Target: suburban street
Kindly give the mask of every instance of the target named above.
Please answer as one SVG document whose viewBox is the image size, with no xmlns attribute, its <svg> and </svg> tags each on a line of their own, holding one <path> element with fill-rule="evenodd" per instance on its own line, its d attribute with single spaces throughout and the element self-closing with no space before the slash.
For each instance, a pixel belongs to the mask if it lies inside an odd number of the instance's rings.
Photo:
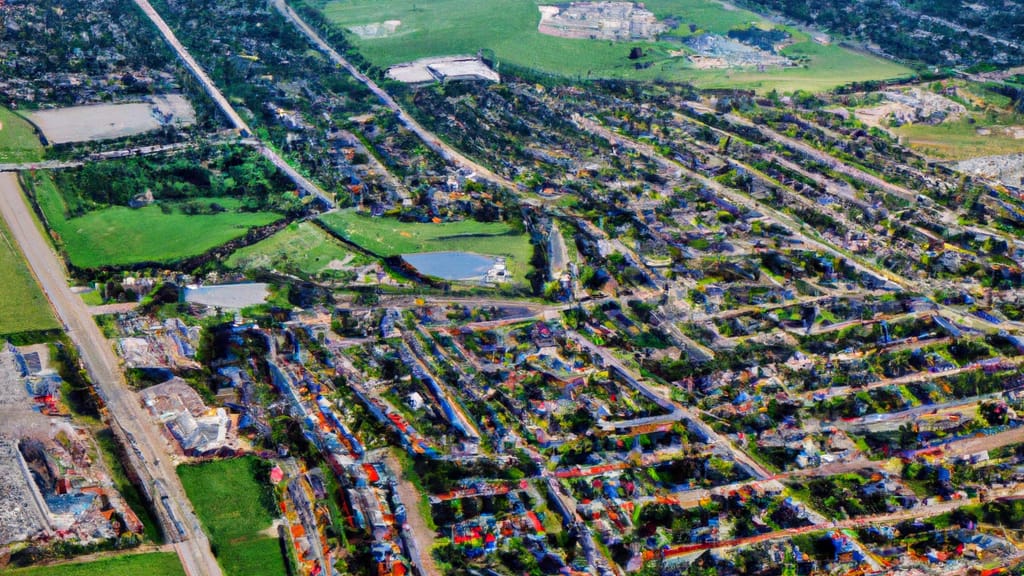
<svg viewBox="0 0 1024 576">
<path fill-rule="evenodd" d="M 241 133 L 246 139 L 251 138 L 252 130 L 231 105 L 212 80 L 181 43 L 163 19 L 147 0 L 136 0 L 136 3 L 161 33 L 164 39 L 203 87 L 206 92 L 226 117 L 231 125 Z M 333 195 L 325 191 L 303 176 L 283 159 L 279 154 L 261 141 L 257 146 L 258 151 L 286 174 L 296 185 L 307 193 L 317 196 L 328 207 L 334 207 Z"/>
<path fill-rule="evenodd" d="M 79 353 L 109 412 L 111 420 L 136 441 L 133 446 L 140 475 L 151 491 L 156 478 L 162 481 L 183 533 L 182 540 L 174 545 L 189 576 L 220 576 L 221 570 L 210 548 L 207 537 L 199 527 L 187 497 L 175 471 L 171 451 L 155 423 L 130 391 L 111 347 L 100 331 L 84 301 L 70 290 L 62 264 L 37 225 L 21 191 L 16 173 L 2 173 L 0 177 L 0 212 L 11 231 L 14 241 L 20 246 L 31 269 Z M 170 541 L 176 540 L 173 534 L 167 534 Z M 161 506 L 154 504 L 158 512 Z"/>
<path fill-rule="evenodd" d="M 0 302 L 0 575 L 275 576 L 573 574 L 600 576 L 640 574 L 1017 574 L 1024 566 L 1024 94 L 1024 53 L 1016 30 L 1024 0 L 974 4 L 962 15 L 937 0 L 915 3 L 821 0 L 813 10 L 778 0 L 703 3 L 700 10 L 607 1 L 541 4 L 539 22 L 483 0 L 300 3 L 296 0 L 1 2 L 0 215 L 7 275 Z"/>
<path fill-rule="evenodd" d="M 398 120 L 418 137 L 431 149 L 447 161 L 460 167 L 465 168 L 488 180 L 512 190 L 518 189 L 517 185 L 480 164 L 470 159 L 447 144 L 412 118 L 389 94 L 351 64 L 318 35 L 284 0 L 273 0 L 273 5 L 283 16 L 293 23 L 316 47 L 329 56 L 333 62 L 346 70 L 370 90 L 389 108 L 394 111 Z"/>
</svg>

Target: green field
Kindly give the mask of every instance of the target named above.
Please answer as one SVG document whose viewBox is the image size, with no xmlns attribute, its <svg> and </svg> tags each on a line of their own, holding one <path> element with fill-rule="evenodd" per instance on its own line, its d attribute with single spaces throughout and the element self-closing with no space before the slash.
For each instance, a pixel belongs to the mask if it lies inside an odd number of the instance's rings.
<svg viewBox="0 0 1024 576">
<path fill-rule="evenodd" d="M 273 492 L 269 485 L 260 482 L 257 478 L 260 461 L 253 457 L 214 461 L 195 465 L 179 466 L 178 472 L 189 499 L 210 538 L 212 548 L 227 576 L 284 576 L 287 572 L 284 558 L 281 553 L 278 539 L 263 533 L 271 525 L 276 513 Z"/>
<path fill-rule="evenodd" d="M 8 109 L 0 107 L 0 163 L 15 163 L 34 162 L 42 160 L 43 154 L 43 147 L 31 124 Z"/>
<path fill-rule="evenodd" d="M 126 265 L 143 262 L 170 262 L 183 258 L 201 254 L 215 247 L 242 236 L 251 228 L 269 224 L 281 218 L 280 214 L 261 212 L 225 212 L 217 214 L 187 215 L 175 209 L 166 215 L 158 205 L 152 205 L 138 209 L 116 206 L 96 210 L 74 218 L 67 218 L 65 201 L 48 174 L 40 173 L 29 181 L 35 193 L 35 198 L 59 244 L 67 254 L 72 264 L 84 268 L 92 268 L 108 265 Z"/>
<path fill-rule="evenodd" d="M 315 224 L 309 222 L 294 223 L 267 239 L 236 251 L 225 262 L 228 267 L 246 270 L 275 270 L 310 277 L 315 276 L 333 268 L 339 267 L 343 263 L 347 266 L 363 265 L 369 262 L 367 258 L 346 248 L 344 244 L 332 237 Z"/>
<path fill-rule="evenodd" d="M 60 328 L 52 313 L 49 303 L 38 286 L 19 250 L 13 241 L 5 222 L 0 218 L 0 277 L 4 278 L 0 286 L 0 332 L 0 336 Z"/>
<path fill-rule="evenodd" d="M 499 61 L 574 78 L 603 77 L 689 81 L 705 87 L 748 87 L 766 91 L 776 88 L 783 91 L 824 89 L 856 81 L 908 76 L 909 70 L 886 60 L 853 52 L 833 45 L 823 46 L 816 44 L 804 33 L 788 28 L 795 42 L 784 51 L 787 56 L 809 58 L 808 66 L 759 72 L 755 70 L 697 70 L 683 57 L 670 55 L 668 51 L 681 50 L 682 44 L 666 42 L 616 43 L 599 40 L 557 38 L 537 32 L 540 14 L 536 6 L 547 3 L 534 0 L 423 0 L 410 3 L 406 0 L 329 0 L 321 8 L 329 19 L 344 28 L 398 19 L 402 23 L 392 36 L 363 39 L 350 33 L 357 47 L 372 62 L 382 67 L 428 56 L 476 53 L 480 49 L 492 49 Z M 690 35 L 689 23 L 697 24 L 696 33 L 724 33 L 731 29 L 756 23 L 764 27 L 771 26 L 762 17 L 744 10 L 727 9 L 720 4 L 703 0 L 654 0 L 645 4 L 660 18 L 676 16 L 682 24 L 671 34 L 678 36 Z M 642 46 L 650 55 L 642 61 L 653 63 L 649 68 L 637 70 L 628 56 L 633 46 Z"/>
<path fill-rule="evenodd" d="M 111 575 L 185 576 L 177 554 L 170 552 L 154 552 L 156 553 L 132 554 L 119 556 L 88 562 L 20 569 L 16 569 L 6 573 L 12 576 L 88 576 Z"/>
<path fill-rule="evenodd" d="M 965 118 L 952 122 L 946 122 L 935 126 L 923 124 L 907 125 L 894 130 L 902 142 L 928 156 L 941 159 L 960 160 L 984 156 L 1014 154 L 1024 150 L 1024 143 L 1020 140 L 998 132 L 998 127 L 992 128 L 993 133 L 986 135 L 979 134 L 977 130 L 985 125 L 981 122 L 971 124 Z"/>
<path fill-rule="evenodd" d="M 506 257 L 508 269 L 517 280 L 525 279 L 531 254 L 531 247 L 528 235 L 515 233 L 509 225 L 500 222 L 488 223 L 465 221 L 446 223 L 409 223 L 387 218 L 374 218 L 360 215 L 351 210 L 328 213 L 319 218 L 322 222 L 345 239 L 374 253 L 384 257 L 416 253 L 443 251 L 460 251 Z"/>
<path fill-rule="evenodd" d="M 917 124 L 901 126 L 892 130 L 904 143 L 929 156 L 942 159 L 959 160 L 983 156 L 1015 154 L 1024 150 L 1024 142 L 1005 130 L 1011 127 L 1024 127 L 1024 115 L 1015 111 L 1012 106 L 1012 102 L 1007 96 L 997 93 L 978 83 L 958 81 L 947 81 L 944 86 L 956 86 L 958 100 L 968 108 L 967 114 L 957 120 L 944 122 L 937 125 Z M 987 129 L 989 134 L 979 133 L 979 129 Z"/>
</svg>

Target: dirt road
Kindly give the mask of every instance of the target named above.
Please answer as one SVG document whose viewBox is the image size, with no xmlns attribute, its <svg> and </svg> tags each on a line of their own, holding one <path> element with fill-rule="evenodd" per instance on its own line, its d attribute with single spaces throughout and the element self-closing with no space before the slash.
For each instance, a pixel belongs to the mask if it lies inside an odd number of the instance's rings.
<svg viewBox="0 0 1024 576">
<path fill-rule="evenodd" d="M 429 528 L 420 510 L 421 495 L 414 485 L 405 477 L 401 464 L 392 451 L 388 451 L 385 461 L 387 466 L 394 474 L 398 481 L 397 489 L 401 502 L 405 505 L 407 513 L 407 523 L 411 530 L 419 555 L 421 574 L 434 576 L 441 574 L 432 556 L 432 551 L 436 538 L 435 532 Z"/>
</svg>

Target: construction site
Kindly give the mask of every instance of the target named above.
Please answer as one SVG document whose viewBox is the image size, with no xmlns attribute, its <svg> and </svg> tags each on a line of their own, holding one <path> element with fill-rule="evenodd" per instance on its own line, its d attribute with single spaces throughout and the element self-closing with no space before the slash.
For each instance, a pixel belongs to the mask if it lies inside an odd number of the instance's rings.
<svg viewBox="0 0 1024 576">
<path fill-rule="evenodd" d="M 143 403 L 158 421 L 162 422 L 171 440 L 175 442 L 184 456 L 232 455 L 238 450 L 237 434 L 238 416 L 229 416 L 224 408 L 207 408 L 198 393 L 186 382 L 179 378 L 173 378 L 165 382 L 145 389 L 140 394 Z"/>
<path fill-rule="evenodd" d="M 734 39 L 714 34 L 704 34 L 687 40 L 685 44 L 693 53 L 686 56 L 696 69 L 756 68 L 761 69 L 785 67 L 794 65 L 793 61 L 786 57 Z"/>
<path fill-rule="evenodd" d="M 621 2 L 574 2 L 567 5 L 554 5 L 538 6 L 542 16 L 537 30 L 543 34 L 568 38 L 622 41 L 637 40 L 649 40 L 668 30 L 668 26 L 657 19 L 653 13 L 646 9 L 643 3 Z"/>
<path fill-rule="evenodd" d="M 0 565 L 8 561 L 10 555 L 30 543 L 45 546 L 61 541 L 82 545 L 121 538 L 133 538 L 144 530 L 141 522 L 116 489 L 109 472 L 99 457 L 100 450 L 88 429 L 73 423 L 59 396 L 61 380 L 48 366 L 46 346 L 36 346 L 21 350 L 7 343 L 0 350 L 0 559 Z"/>
</svg>

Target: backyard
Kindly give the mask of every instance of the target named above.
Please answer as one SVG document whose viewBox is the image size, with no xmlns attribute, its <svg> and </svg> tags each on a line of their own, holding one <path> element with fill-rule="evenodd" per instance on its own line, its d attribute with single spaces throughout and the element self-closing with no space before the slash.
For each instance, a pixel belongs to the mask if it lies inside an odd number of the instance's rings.
<svg viewBox="0 0 1024 576">
<path fill-rule="evenodd" d="M 237 458 L 178 467 L 178 474 L 202 524 L 210 539 L 212 548 L 227 576 L 282 576 L 287 573 L 278 538 L 267 535 L 267 530 L 272 524 L 276 510 L 274 493 L 264 477 L 269 465 L 253 457 Z"/>
</svg>

